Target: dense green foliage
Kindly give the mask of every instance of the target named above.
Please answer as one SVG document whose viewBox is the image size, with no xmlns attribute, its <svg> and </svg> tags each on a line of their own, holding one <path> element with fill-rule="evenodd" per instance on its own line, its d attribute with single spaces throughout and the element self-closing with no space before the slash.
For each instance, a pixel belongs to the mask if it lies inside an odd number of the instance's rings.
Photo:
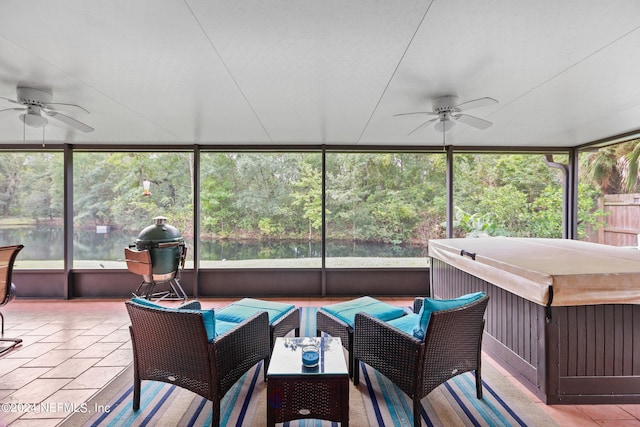
<svg viewBox="0 0 640 427">
<path fill-rule="evenodd" d="M 62 155 L 49 153 L 30 154 L 24 153 L 1 153 L 0 158 L 0 217 L 25 217 L 38 220 L 51 220 L 62 216 L 62 206 L 63 194 Z"/>
<path fill-rule="evenodd" d="M 152 223 L 152 218 L 160 214 L 171 219 L 171 223 L 179 225 L 185 234 L 192 232 L 193 202 L 192 155 L 188 153 L 89 153 L 81 152 L 74 155 L 74 224 L 78 227 L 95 227 L 95 225 L 108 225 L 127 230 L 138 230 Z M 142 183 L 145 179 L 152 181 L 151 197 L 143 196 Z"/>
<path fill-rule="evenodd" d="M 294 238 L 320 239 L 322 220 L 322 206 L 321 155 L 317 153 L 203 153 L 202 158 L 202 232 L 217 237 Z M 441 215 L 431 204 L 435 197 L 444 198 L 444 163 L 441 155 L 413 154 L 368 154 L 334 153 L 327 155 L 326 209 L 328 238 L 339 239 L 394 243 L 410 242 L 414 239 L 422 218 Z"/>
<path fill-rule="evenodd" d="M 457 155 L 455 163 L 455 173 L 454 177 L 457 230 L 458 235 L 497 235 L 531 237 L 557 238 L 562 236 L 562 206 L 563 178 L 560 170 L 547 167 L 543 155 Z M 584 237 L 587 229 L 595 229 L 604 225 L 602 217 L 603 212 L 596 209 L 599 193 L 594 186 L 584 182 L 578 186 L 578 229 L 579 237 Z M 562 161 L 567 159 L 555 159 Z"/>
<path fill-rule="evenodd" d="M 320 240 L 322 221 L 322 158 L 320 153 L 273 152 L 261 153 L 239 152 L 202 152 L 200 168 L 200 211 L 202 237 L 222 239 L 256 238 Z M 429 239 L 444 237 L 445 199 L 445 157 L 443 153 L 330 153 L 326 157 L 326 204 L 327 238 L 335 240 L 425 244 Z M 164 215 L 187 236 L 193 233 L 194 166 L 192 153 L 75 152 L 73 156 L 74 195 L 74 225 L 79 228 L 92 228 L 98 225 L 108 225 L 125 230 L 137 231 L 150 224 L 153 216 Z M 562 177 L 559 171 L 548 167 L 542 155 L 456 154 L 454 179 L 457 235 L 500 235 L 546 237 L 561 237 Z M 62 154 L 6 152 L 0 155 L 0 213 L 2 217 L 29 218 L 39 221 L 59 221 L 62 215 L 63 173 Z M 582 177 L 579 192 L 580 232 L 587 226 L 598 227 L 600 213 L 594 209 L 599 192 L 595 177 Z M 152 181 L 151 196 L 142 196 L 142 180 Z"/>
<path fill-rule="evenodd" d="M 582 152 L 580 156 L 580 168 L 585 172 L 580 175 L 584 181 L 598 187 L 602 194 L 618 194 L 631 193 L 640 191 L 640 139 L 636 139 L 594 150 Z"/>
<path fill-rule="evenodd" d="M 390 153 L 376 154 L 354 153 L 335 153 L 327 155 L 327 233 L 330 238 L 386 242 L 391 243 L 425 243 L 430 238 L 443 237 L 444 229 L 434 225 L 433 218 L 442 219 L 444 215 L 445 181 L 445 159 L 443 154 L 424 154 Z"/>
</svg>

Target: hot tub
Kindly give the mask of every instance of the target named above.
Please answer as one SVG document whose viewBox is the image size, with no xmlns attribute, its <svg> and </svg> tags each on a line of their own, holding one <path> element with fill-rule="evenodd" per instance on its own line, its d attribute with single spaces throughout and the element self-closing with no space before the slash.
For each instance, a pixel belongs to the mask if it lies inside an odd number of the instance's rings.
<svg viewBox="0 0 640 427">
<path fill-rule="evenodd" d="M 486 238 L 482 239 L 453 239 L 431 240 L 428 247 L 431 260 L 431 294 L 438 298 L 452 298 L 468 292 L 483 290 L 489 294 L 483 349 L 499 362 L 546 403 L 640 403 L 640 251 L 565 239 Z"/>
</svg>

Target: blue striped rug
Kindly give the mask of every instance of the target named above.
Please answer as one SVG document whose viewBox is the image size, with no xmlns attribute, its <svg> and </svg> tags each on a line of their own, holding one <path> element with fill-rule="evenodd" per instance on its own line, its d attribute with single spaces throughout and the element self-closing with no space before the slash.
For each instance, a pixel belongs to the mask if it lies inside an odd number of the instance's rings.
<svg viewBox="0 0 640 427">
<path fill-rule="evenodd" d="M 119 392 L 109 404 L 109 412 L 98 413 L 85 425 L 98 426 L 156 426 L 160 425 L 173 426 L 211 426 L 212 410 L 212 403 L 205 399 L 193 393 L 170 384 L 153 381 L 143 381 L 141 389 L 141 397 L 140 410 L 134 413 L 132 406 L 133 387 L 129 386 Z M 247 418 L 251 420 L 255 414 L 257 399 L 260 391 L 256 384 L 262 384 L 262 361 L 250 370 L 234 385 L 221 402 L 221 426 L 241 426 Z M 132 370 L 127 372 L 132 376 Z"/>
<path fill-rule="evenodd" d="M 470 372 L 453 378 L 421 400 L 423 425 L 430 426 L 516 426 L 553 425 L 539 422 L 509 404 L 496 393 L 494 389 L 483 380 L 483 400 L 476 399 L 475 378 Z M 370 425 L 379 426 L 393 426 L 400 427 L 413 425 L 412 401 L 384 376 L 367 365 L 361 364 L 361 373 L 366 391 L 363 395 L 364 404 L 368 415 Z"/>
<path fill-rule="evenodd" d="M 508 380 L 498 373 L 490 363 L 483 363 L 483 400 L 475 398 L 475 379 L 471 373 L 460 375 L 435 390 L 422 400 L 422 424 L 428 426 L 551 426 L 556 424 Z M 168 384 L 143 380 L 141 395 L 141 409 L 137 412 L 132 411 L 132 389 L 130 381 L 126 381 L 126 385 L 108 397 L 98 395 L 91 404 L 109 405 L 110 412 L 94 414 L 91 418 L 80 421 L 71 418 L 62 425 L 107 426 L 207 426 L 211 423 L 212 403 L 190 392 Z M 351 382 L 350 399 L 350 426 L 355 427 L 382 426 L 404 427 L 413 425 L 411 400 L 386 378 L 367 365 L 361 363 L 361 383 L 356 389 Z M 262 379 L 262 363 L 258 363 L 239 380 L 221 402 L 221 426 L 266 426 L 266 386 Z M 316 307 L 301 308 L 301 336 L 316 336 Z M 339 425 L 328 421 L 302 420 L 283 424 L 286 427 L 326 427 Z M 132 373 L 130 369 L 122 374 L 132 378 Z"/>
</svg>

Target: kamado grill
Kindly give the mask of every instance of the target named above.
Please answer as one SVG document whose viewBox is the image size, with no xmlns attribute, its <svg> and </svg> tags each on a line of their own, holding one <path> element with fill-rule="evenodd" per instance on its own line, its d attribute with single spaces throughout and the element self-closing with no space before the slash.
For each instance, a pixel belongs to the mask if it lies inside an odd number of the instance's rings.
<svg viewBox="0 0 640 427">
<path fill-rule="evenodd" d="M 129 271 L 142 276 L 142 282 L 132 295 L 149 299 L 175 299 L 186 300 L 187 296 L 179 283 L 180 271 L 184 266 L 186 255 L 186 247 L 181 234 L 176 228 L 166 223 L 167 218 L 160 216 L 154 218 L 155 224 L 144 228 L 139 234 L 136 242 L 125 249 L 125 258 Z M 156 286 L 160 284 L 168 284 L 163 290 L 156 290 Z"/>
</svg>

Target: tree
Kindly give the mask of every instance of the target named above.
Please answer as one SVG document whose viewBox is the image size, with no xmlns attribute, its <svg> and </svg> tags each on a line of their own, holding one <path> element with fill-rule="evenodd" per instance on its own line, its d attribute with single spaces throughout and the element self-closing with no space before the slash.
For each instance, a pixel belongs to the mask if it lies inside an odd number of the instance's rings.
<svg viewBox="0 0 640 427">
<path fill-rule="evenodd" d="M 639 166 L 640 150 L 640 140 L 635 140 L 628 143 L 623 144 L 628 151 L 621 156 L 617 163 L 618 168 L 621 169 L 620 174 L 622 178 L 622 183 L 626 193 L 635 192 L 638 186 L 640 170 Z"/>
<path fill-rule="evenodd" d="M 597 185 L 603 194 L 618 194 L 629 193 L 637 191 L 639 180 L 640 138 L 622 143 L 601 148 L 596 151 L 590 152 L 581 157 L 581 178 L 585 181 Z"/>
<path fill-rule="evenodd" d="M 22 168 L 25 162 L 27 154 L 22 153 L 9 153 L 9 155 L 0 156 L 0 214 L 5 217 L 17 214 L 18 203 L 15 196 L 22 176 Z"/>
<path fill-rule="evenodd" d="M 479 201 L 474 212 L 482 213 L 491 215 L 491 221 L 495 223 L 496 231 L 503 235 L 516 235 L 525 236 L 529 234 L 529 230 L 528 216 L 530 209 L 530 205 L 528 201 L 528 195 L 520 191 L 513 184 L 508 184 L 502 186 L 492 187 L 488 187 L 483 190 L 480 196 Z"/>
<path fill-rule="evenodd" d="M 21 179 L 18 185 L 16 201 L 16 205 L 19 209 L 14 214 L 26 217 L 30 217 L 37 221 L 44 220 L 51 221 L 62 218 L 63 206 L 63 185 L 62 181 L 63 171 L 63 157 L 61 153 L 31 153 L 26 156 L 20 174 L 26 179 Z"/>
<path fill-rule="evenodd" d="M 153 217 L 162 215 L 169 218 L 169 222 L 185 233 L 190 234 L 192 227 L 193 197 L 190 170 L 190 159 L 187 153 L 133 153 L 129 152 L 103 153 L 88 153 L 82 152 L 74 154 L 74 200 L 75 222 L 79 227 L 107 224 L 127 230 L 137 230 L 150 224 Z M 142 196 L 142 179 L 149 179 L 152 183 L 151 197 Z"/>
<path fill-rule="evenodd" d="M 303 208 L 303 218 L 307 219 L 309 228 L 308 236 L 308 240 L 311 241 L 313 236 L 313 230 L 320 230 L 322 226 L 322 179 L 321 172 L 308 163 L 302 163 L 299 180 L 292 185 L 295 190 L 292 194 L 293 201 L 293 205 Z"/>
<path fill-rule="evenodd" d="M 446 199 L 445 184 L 446 156 L 442 153 L 331 153 L 327 154 L 326 211 L 328 239 L 376 242 L 426 244 L 430 238 L 442 237 Z M 201 228 L 203 237 L 289 239 L 315 239 L 322 226 L 322 174 L 320 153 L 273 152 L 269 153 L 204 152 L 201 157 L 200 196 Z M 149 152 L 74 152 L 74 224 L 80 229 L 106 224 L 126 230 L 137 231 L 150 224 L 154 216 L 162 215 L 183 232 L 191 235 L 193 228 L 193 159 L 191 153 Z M 559 173 L 547 167 L 541 154 L 455 154 L 454 194 L 456 207 L 466 215 L 466 227 L 477 231 L 478 227 L 493 234 L 528 236 L 559 236 L 561 231 L 561 185 Z M 0 214 L 54 220 L 62 217 L 63 173 L 63 153 L 30 153 L 4 153 L 0 158 Z M 616 183 L 618 189 L 637 186 L 637 166 L 640 153 L 638 141 L 601 149 L 597 155 L 581 155 L 580 180 L 605 185 Z M 583 197 L 581 186 L 580 214 L 594 212 L 595 198 Z M 141 191 L 144 178 L 152 181 L 152 196 L 144 197 Z M 580 217 L 581 224 L 600 224 L 591 216 Z M 594 175 L 588 177 L 585 164 Z"/>
<path fill-rule="evenodd" d="M 533 211 L 530 221 L 532 233 L 533 237 L 548 238 L 558 238 L 562 237 L 562 208 L 563 196 L 561 188 L 548 186 L 533 204 Z M 589 184 L 579 184 L 578 189 L 578 238 L 582 238 L 586 237 L 586 233 L 589 228 L 596 229 L 606 225 L 602 219 L 605 214 L 603 211 L 595 208 L 596 204 L 595 200 L 598 194 Z"/>
</svg>

